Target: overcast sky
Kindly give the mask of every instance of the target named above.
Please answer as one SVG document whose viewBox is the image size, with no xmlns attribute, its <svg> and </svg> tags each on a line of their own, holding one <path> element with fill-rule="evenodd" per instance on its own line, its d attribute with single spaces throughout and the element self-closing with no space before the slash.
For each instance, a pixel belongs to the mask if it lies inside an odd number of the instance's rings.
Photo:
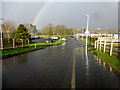
<svg viewBox="0 0 120 90">
<path fill-rule="evenodd" d="M 17 25 L 21 23 L 32 23 L 36 25 L 38 27 L 36 28 L 41 28 L 49 23 L 51 23 L 54 25 L 65 25 L 70 28 L 82 28 L 82 25 L 85 29 L 86 25 L 86 16 L 85 18 L 84 14 L 89 14 L 90 16 L 89 29 L 95 29 L 99 28 L 104 29 L 117 29 L 118 27 L 118 3 L 116 2 L 4 2 L 3 5 L 3 14 L 4 20 L 10 20 L 14 21 Z"/>
</svg>

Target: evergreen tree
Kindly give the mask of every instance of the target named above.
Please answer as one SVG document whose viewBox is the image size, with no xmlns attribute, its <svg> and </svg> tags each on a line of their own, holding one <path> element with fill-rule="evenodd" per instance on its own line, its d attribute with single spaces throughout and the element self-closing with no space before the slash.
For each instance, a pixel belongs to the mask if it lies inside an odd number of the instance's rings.
<svg viewBox="0 0 120 90">
<path fill-rule="evenodd" d="M 23 39 L 26 43 L 27 39 L 30 39 L 30 34 L 28 32 L 27 28 L 22 24 L 20 24 L 17 28 L 17 29 L 14 35 L 14 38 L 17 43 L 21 43 L 20 39 Z"/>
</svg>

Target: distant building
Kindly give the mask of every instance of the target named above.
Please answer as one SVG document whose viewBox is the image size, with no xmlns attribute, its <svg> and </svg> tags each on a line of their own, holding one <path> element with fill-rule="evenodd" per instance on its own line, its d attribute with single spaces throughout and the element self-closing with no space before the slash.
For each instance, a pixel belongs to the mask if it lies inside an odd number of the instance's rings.
<svg viewBox="0 0 120 90">
<path fill-rule="evenodd" d="M 108 36 L 116 38 L 120 38 L 120 33 L 117 33 L 113 34 L 108 34 Z"/>
</svg>

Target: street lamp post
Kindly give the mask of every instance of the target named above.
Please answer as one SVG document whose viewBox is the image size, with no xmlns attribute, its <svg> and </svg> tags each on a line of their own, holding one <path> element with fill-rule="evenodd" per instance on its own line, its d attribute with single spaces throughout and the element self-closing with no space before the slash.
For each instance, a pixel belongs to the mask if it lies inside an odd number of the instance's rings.
<svg viewBox="0 0 120 90">
<path fill-rule="evenodd" d="M 88 14 L 84 16 L 87 16 L 87 27 L 85 32 L 86 36 L 86 50 L 87 48 L 88 36 L 89 32 L 90 33 L 88 29 L 89 25 L 89 15 Z"/>
<path fill-rule="evenodd" d="M 101 36 L 100 29 L 101 28 L 97 28 L 98 32 L 99 32 L 99 36 Z"/>
</svg>

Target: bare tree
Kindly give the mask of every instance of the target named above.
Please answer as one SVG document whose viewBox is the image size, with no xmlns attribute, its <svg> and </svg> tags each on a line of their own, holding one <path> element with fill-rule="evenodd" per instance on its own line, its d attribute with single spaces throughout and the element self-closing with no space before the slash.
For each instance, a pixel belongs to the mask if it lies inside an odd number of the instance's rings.
<svg viewBox="0 0 120 90">
<path fill-rule="evenodd" d="M 42 33 L 50 36 L 53 34 L 53 28 L 52 24 L 48 24 L 48 25 L 42 28 Z"/>
<path fill-rule="evenodd" d="M 10 39 L 13 38 L 13 34 L 15 31 L 15 29 L 14 22 L 10 21 L 4 21 L 2 25 L 2 31 L 5 38 L 8 39 L 8 43 Z"/>
</svg>

